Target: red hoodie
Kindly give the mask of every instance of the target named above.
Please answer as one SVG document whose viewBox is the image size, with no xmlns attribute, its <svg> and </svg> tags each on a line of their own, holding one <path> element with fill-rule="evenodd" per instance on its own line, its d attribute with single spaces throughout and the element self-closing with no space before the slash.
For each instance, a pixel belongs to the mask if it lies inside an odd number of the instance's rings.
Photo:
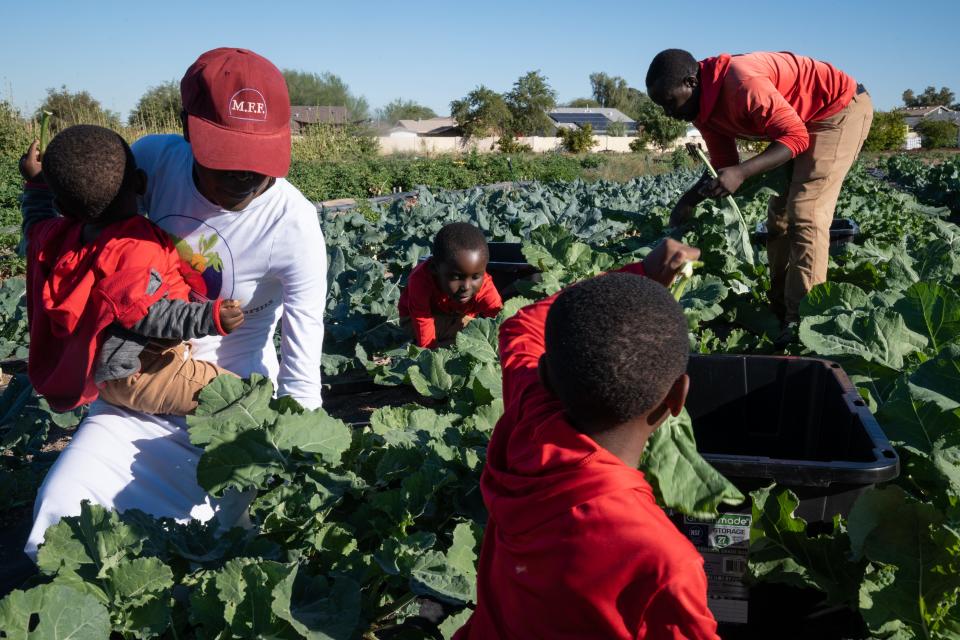
<svg viewBox="0 0 960 640">
<path fill-rule="evenodd" d="M 457 640 L 520 639 L 548 638 L 552 640 L 667 638 L 716 639 L 716 623 L 706 605 L 706 582 L 702 558 L 655 503 L 653 492 L 641 471 L 631 468 L 567 422 L 561 402 L 540 383 L 536 367 L 545 350 L 544 326 L 554 296 L 524 308 L 501 326 L 500 339 L 505 413 L 494 429 L 480 486 L 489 514 L 478 569 L 478 606 L 467 624 L 454 635 Z M 636 264 L 625 270 L 643 273 Z"/>
<path fill-rule="evenodd" d="M 787 52 L 757 52 L 733 56 L 725 54 L 700 61 L 700 111 L 694 123 L 704 137 L 713 164 L 717 169 L 740 163 L 735 138 L 760 139 L 779 142 L 788 147 L 794 158 L 809 147 L 809 137 L 805 123 L 819 121 L 836 114 L 848 105 L 856 91 L 856 83 L 852 77 L 825 62 Z"/>
<path fill-rule="evenodd" d="M 430 258 L 414 268 L 409 277 L 407 287 L 402 291 L 398 306 L 400 318 L 410 317 L 416 346 L 431 348 L 436 346 L 436 329 L 434 315 L 458 313 L 470 317 L 495 317 L 504 306 L 490 274 L 484 273 L 483 281 L 477 295 L 466 303 L 460 303 L 443 293 L 437 285 L 429 266 Z"/>
<path fill-rule="evenodd" d="M 44 395 L 55 410 L 65 411 L 95 400 L 98 394 L 94 379 L 97 352 L 106 336 L 105 331 L 114 321 L 129 329 L 145 316 L 150 305 L 162 298 L 188 300 L 189 288 L 179 273 L 179 256 L 168 236 L 145 218 L 136 215 L 110 225 L 89 245 L 80 240 L 84 224 L 67 218 L 58 218 L 35 223 L 28 231 L 27 303 L 30 332 L 29 377 L 38 394 Z M 153 295 L 147 295 L 151 268 L 160 274 L 163 283 Z"/>
</svg>

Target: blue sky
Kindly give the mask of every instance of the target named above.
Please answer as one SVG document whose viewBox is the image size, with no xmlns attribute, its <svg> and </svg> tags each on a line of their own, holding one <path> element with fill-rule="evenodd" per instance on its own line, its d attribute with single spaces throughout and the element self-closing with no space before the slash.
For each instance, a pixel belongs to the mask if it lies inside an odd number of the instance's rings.
<svg viewBox="0 0 960 640">
<path fill-rule="evenodd" d="M 370 1 L 234 2 L 49 2 L 18 2 L 4 8 L 5 31 L 0 41 L 0 95 L 26 112 L 37 108 L 48 86 L 87 90 L 108 108 L 126 115 L 147 87 L 178 78 L 201 52 L 220 46 L 239 46 L 254 49 L 281 67 L 338 74 L 375 108 L 399 97 L 416 100 L 445 115 L 449 103 L 481 83 L 503 92 L 526 70 L 541 69 L 563 100 L 589 95 L 588 75 L 595 70 L 621 76 L 640 88 L 651 56 L 665 47 L 687 48 L 698 57 L 755 50 L 790 50 L 834 63 L 868 87 L 878 108 L 898 106 L 903 89 L 947 85 L 960 95 L 960 0 L 930 0 L 916 5 L 894 1 L 716 2 L 573 1 L 389 2 Z"/>
</svg>

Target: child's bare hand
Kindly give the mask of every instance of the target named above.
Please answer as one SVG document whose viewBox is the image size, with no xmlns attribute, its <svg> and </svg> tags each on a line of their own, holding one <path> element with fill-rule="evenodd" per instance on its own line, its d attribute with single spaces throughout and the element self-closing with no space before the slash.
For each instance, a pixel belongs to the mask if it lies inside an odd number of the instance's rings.
<svg viewBox="0 0 960 640">
<path fill-rule="evenodd" d="M 222 302 L 220 308 L 220 325 L 227 334 L 231 333 L 244 322 L 244 316 L 239 300 L 227 299 Z"/>
<path fill-rule="evenodd" d="M 643 261 L 644 267 L 647 277 L 669 287 L 678 273 L 688 261 L 699 259 L 701 253 L 699 249 L 685 245 L 671 238 L 667 238 L 654 248 Z"/>
<path fill-rule="evenodd" d="M 39 149 L 39 141 L 35 139 L 24 155 L 20 157 L 19 168 L 20 172 L 26 181 L 37 181 L 42 178 L 42 172 L 41 155 Z"/>
</svg>

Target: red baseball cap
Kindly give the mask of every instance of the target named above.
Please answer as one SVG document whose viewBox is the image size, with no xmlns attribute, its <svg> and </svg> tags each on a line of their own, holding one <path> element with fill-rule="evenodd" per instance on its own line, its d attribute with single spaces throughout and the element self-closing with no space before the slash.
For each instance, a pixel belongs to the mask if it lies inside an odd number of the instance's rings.
<svg viewBox="0 0 960 640">
<path fill-rule="evenodd" d="M 195 159 L 201 166 L 218 170 L 250 171 L 274 177 L 284 177 L 288 172 L 291 156 L 290 107 L 289 95 L 283 75 L 269 60 L 249 50 L 234 48 L 218 48 L 202 54 L 188 69 L 180 83 L 183 107 L 187 114 L 189 138 Z"/>
</svg>

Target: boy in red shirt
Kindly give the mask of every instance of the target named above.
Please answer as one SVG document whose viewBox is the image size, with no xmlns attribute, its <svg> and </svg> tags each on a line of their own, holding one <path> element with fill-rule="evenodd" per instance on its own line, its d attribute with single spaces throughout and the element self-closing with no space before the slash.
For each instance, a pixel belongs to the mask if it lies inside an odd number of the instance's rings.
<svg viewBox="0 0 960 640">
<path fill-rule="evenodd" d="M 145 192 L 146 175 L 138 169 L 129 146 L 118 134 L 102 127 L 79 125 L 64 130 L 52 140 L 42 159 L 35 141 L 19 164 L 26 182 L 22 207 L 27 260 L 27 303 L 30 334 L 29 377 L 36 390 L 58 411 L 65 411 L 98 399 L 145 413 L 183 415 L 195 409 L 201 388 L 226 370 L 211 363 L 193 359 L 184 340 L 210 335 L 226 335 L 242 324 L 244 316 L 237 300 L 189 301 L 190 289 L 180 273 L 180 258 L 169 236 L 137 212 L 137 195 Z"/>
<path fill-rule="evenodd" d="M 489 258 L 489 249 L 485 238 L 479 228 L 467 223 L 453 223 L 445 226 L 439 231 L 433 242 L 432 256 L 411 272 L 406 289 L 402 292 L 399 302 L 399 313 L 402 327 L 408 327 L 415 345 L 426 348 L 448 346 L 454 341 L 457 333 L 474 317 L 495 317 L 503 307 L 502 299 L 486 269 Z"/>
<path fill-rule="evenodd" d="M 744 180 L 794 160 L 789 192 L 770 199 L 768 210 L 768 255 L 771 274 L 771 304 L 784 324 L 779 343 L 785 344 L 794 338 L 801 300 L 812 287 L 827 280 L 829 231 L 840 189 L 869 132 L 874 112 L 870 96 L 851 76 L 824 62 L 786 52 L 760 52 L 733 56 L 726 54 L 698 61 L 687 51 L 672 48 L 656 55 L 649 68 L 646 79 L 649 96 L 671 116 L 693 122 L 701 132 L 719 177 L 699 182 L 680 198 L 672 213 L 671 224 L 676 225 L 689 219 L 697 205 L 707 197 L 722 197 L 736 192 Z M 736 138 L 767 140 L 771 144 L 761 153 L 741 163 L 736 146 Z"/>
<path fill-rule="evenodd" d="M 455 636 L 458 640 L 551 638 L 556 639 L 716 638 L 716 623 L 706 605 L 706 580 L 701 557 L 656 504 L 651 487 L 637 467 L 647 439 L 669 416 L 681 412 L 690 380 L 685 373 L 689 349 L 687 326 L 682 310 L 665 287 L 687 260 L 697 258 L 699 251 L 667 239 L 641 263 L 575 285 L 525 308 L 501 325 L 500 342 L 505 412 L 493 432 L 480 485 L 489 514 L 478 568 L 477 607 L 467 624 Z"/>
</svg>

